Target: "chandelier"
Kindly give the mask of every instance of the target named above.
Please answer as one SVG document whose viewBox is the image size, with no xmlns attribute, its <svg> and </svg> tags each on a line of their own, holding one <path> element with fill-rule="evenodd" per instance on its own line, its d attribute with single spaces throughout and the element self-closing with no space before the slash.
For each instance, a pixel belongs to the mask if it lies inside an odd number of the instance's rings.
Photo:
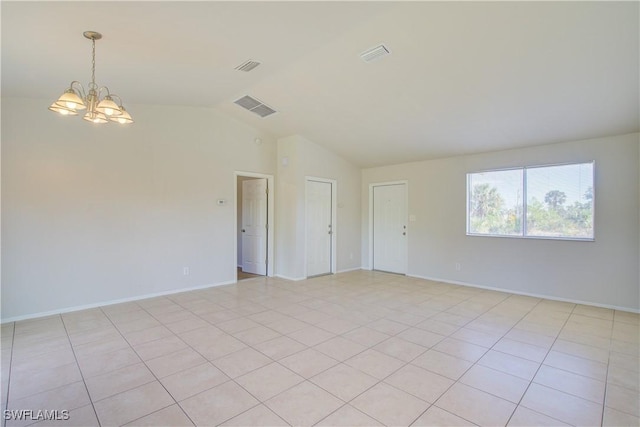
<svg viewBox="0 0 640 427">
<path fill-rule="evenodd" d="M 82 85 L 77 81 L 72 81 L 69 87 L 54 103 L 49 106 L 49 110 L 65 115 L 76 116 L 80 110 L 87 110 L 83 118 L 88 121 L 95 123 L 105 123 L 111 121 L 123 124 L 133 123 L 131 115 L 125 109 L 119 96 L 110 93 L 106 86 L 100 87 L 95 83 L 95 42 L 103 37 L 100 33 L 92 31 L 84 31 L 83 36 L 92 41 L 92 70 L 91 81 L 88 86 L 88 93 L 86 93 Z M 119 102 L 115 102 L 114 98 Z"/>
</svg>

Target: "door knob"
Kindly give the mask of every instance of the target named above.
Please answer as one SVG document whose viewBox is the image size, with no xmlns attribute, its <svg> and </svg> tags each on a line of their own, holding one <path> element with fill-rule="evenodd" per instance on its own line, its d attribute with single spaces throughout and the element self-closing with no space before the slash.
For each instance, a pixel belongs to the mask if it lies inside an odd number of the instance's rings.
<svg viewBox="0 0 640 427">
<path fill-rule="evenodd" d="M 240 231 L 244 233 L 245 231 L 245 229 L 243 229 Z"/>
</svg>

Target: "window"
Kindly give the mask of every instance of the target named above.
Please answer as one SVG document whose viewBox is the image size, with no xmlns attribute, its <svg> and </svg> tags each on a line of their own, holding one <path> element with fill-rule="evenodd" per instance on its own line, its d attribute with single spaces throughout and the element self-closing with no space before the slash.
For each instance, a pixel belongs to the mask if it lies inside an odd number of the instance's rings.
<svg viewBox="0 0 640 427">
<path fill-rule="evenodd" d="M 498 170 L 467 174 L 467 235 L 526 237 L 539 238 L 593 240 L 594 236 L 593 227 L 593 188 L 594 162 L 588 163 L 530 167 L 505 170 Z"/>
<path fill-rule="evenodd" d="M 523 168 L 514 170 L 491 171 L 479 173 L 468 174 L 469 199 L 468 220 L 468 234 L 475 234 L 505 236 L 523 236 L 522 214 L 523 198 Z"/>
</svg>

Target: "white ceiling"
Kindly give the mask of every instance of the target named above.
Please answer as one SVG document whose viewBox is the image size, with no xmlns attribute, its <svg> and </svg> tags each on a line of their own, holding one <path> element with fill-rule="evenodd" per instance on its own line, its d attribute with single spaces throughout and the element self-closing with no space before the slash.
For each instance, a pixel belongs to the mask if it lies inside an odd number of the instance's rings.
<svg viewBox="0 0 640 427">
<path fill-rule="evenodd" d="M 90 78 L 90 42 L 81 36 L 84 30 L 97 30 L 105 35 L 97 44 L 97 82 L 121 96 L 135 118 L 136 103 L 212 107 L 277 137 L 299 134 L 365 167 L 640 131 L 639 82 L 639 2 L 628 2 L 94 2 L 2 2 L 2 96 L 55 99 L 73 79 L 86 84 Z M 249 93 L 280 112 L 262 119 L 233 104 L 234 100 Z M 363 63 L 358 54 L 383 42 L 393 54 L 372 63 Z M 263 64 L 248 74 L 233 69 L 247 59 L 259 60 Z"/>
</svg>

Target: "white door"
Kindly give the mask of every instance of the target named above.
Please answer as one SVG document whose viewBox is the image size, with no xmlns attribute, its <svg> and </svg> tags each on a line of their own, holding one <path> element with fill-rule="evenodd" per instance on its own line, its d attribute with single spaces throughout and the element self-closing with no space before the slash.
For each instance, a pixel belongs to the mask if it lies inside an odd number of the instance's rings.
<svg viewBox="0 0 640 427">
<path fill-rule="evenodd" d="M 407 261 L 407 237 L 406 184 L 394 184 L 390 185 L 373 186 L 373 269 L 395 273 L 405 274 Z"/>
<path fill-rule="evenodd" d="M 306 210 L 306 217 L 307 277 L 327 274 L 331 274 L 332 256 L 332 240 L 333 236 L 332 211 L 332 183 L 309 180 L 307 180 L 306 189 L 306 197 L 307 201 Z"/>
<path fill-rule="evenodd" d="M 242 268 L 243 272 L 262 275 L 266 275 L 267 251 L 267 179 L 262 178 L 247 180 L 242 182 Z"/>
</svg>

